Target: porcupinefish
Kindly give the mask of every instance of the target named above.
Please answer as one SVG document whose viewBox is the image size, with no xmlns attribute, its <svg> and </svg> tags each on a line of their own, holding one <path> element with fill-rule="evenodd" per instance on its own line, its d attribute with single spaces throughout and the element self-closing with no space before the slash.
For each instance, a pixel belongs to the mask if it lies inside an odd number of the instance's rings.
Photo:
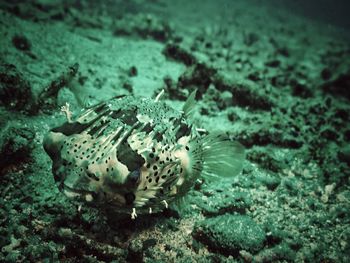
<svg viewBox="0 0 350 263">
<path fill-rule="evenodd" d="M 238 174 L 241 170 L 244 157 L 244 148 L 238 143 L 231 140 L 224 134 L 202 135 L 190 121 L 195 103 L 195 92 L 193 92 L 184 104 L 182 112 L 175 110 L 160 100 L 158 96 L 155 100 L 130 96 L 119 96 L 91 107 L 72 120 L 69 111 L 65 108 L 68 119 L 62 126 L 51 129 L 44 139 L 44 148 L 53 161 L 52 172 L 60 190 L 69 198 L 85 202 L 98 207 L 112 207 L 118 213 L 130 213 L 133 219 L 139 214 L 157 212 L 167 208 L 169 203 L 186 194 L 200 175 L 207 177 L 220 176 L 229 177 Z"/>
</svg>

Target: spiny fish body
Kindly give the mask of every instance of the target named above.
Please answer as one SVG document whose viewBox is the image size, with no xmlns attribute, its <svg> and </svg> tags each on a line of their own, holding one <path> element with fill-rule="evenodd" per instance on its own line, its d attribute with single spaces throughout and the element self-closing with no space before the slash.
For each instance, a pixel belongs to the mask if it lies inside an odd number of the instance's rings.
<svg viewBox="0 0 350 263">
<path fill-rule="evenodd" d="M 131 213 L 133 219 L 137 214 L 157 212 L 167 208 L 169 203 L 186 194 L 199 176 L 232 176 L 240 172 L 244 156 L 244 151 L 241 145 L 220 134 L 201 136 L 189 119 L 195 103 L 194 92 L 186 102 L 182 111 L 176 111 L 161 101 L 129 96 L 117 97 L 89 108 L 77 117 L 50 131 L 44 139 L 44 148 L 53 161 L 52 171 L 60 190 L 68 197 L 86 202 L 98 207 L 110 207 L 121 213 Z"/>
</svg>

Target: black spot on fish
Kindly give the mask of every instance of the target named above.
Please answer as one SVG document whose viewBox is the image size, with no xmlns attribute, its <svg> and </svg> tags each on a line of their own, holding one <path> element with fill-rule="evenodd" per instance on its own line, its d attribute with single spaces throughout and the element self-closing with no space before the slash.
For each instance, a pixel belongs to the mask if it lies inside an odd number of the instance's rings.
<svg viewBox="0 0 350 263">
<path fill-rule="evenodd" d="M 145 161 L 143 157 L 136 152 L 138 151 L 134 151 L 127 142 L 124 141 L 119 148 L 117 152 L 117 156 L 116 157 L 125 165 L 126 165 L 129 171 L 133 171 L 144 165 Z"/>
<path fill-rule="evenodd" d="M 174 122 L 174 127 L 178 128 L 178 129 L 175 135 L 176 140 L 177 140 L 182 137 L 190 135 L 191 131 L 190 127 L 180 119 L 176 119 Z"/>
<path fill-rule="evenodd" d="M 98 106 L 98 107 L 94 109 L 94 113 L 95 112 L 98 114 L 107 109 L 109 107 L 104 103 L 102 103 L 102 104 Z"/>
<path fill-rule="evenodd" d="M 96 134 L 104 128 L 106 124 L 104 123 L 100 123 L 96 125 L 87 133 L 90 134 L 92 136 Z M 105 121 L 108 122 L 110 121 Z M 84 145 L 84 142 L 83 143 Z"/>
<path fill-rule="evenodd" d="M 161 142 L 163 138 L 163 137 L 162 133 L 156 132 L 154 136 L 154 138 L 157 142 Z"/>
<path fill-rule="evenodd" d="M 88 123 L 86 123 L 82 124 L 77 122 L 69 123 L 67 122 L 60 126 L 55 128 L 51 129 L 52 132 L 58 132 L 62 133 L 67 136 L 70 136 L 74 134 L 79 134 L 81 133 L 100 119 L 100 116 L 97 116 L 97 117 Z M 68 142 L 67 145 L 69 145 Z"/>
<path fill-rule="evenodd" d="M 87 176 L 97 181 L 101 180 L 95 175 L 95 174 L 88 171 L 86 171 Z"/>
<path fill-rule="evenodd" d="M 129 110 L 125 111 L 123 111 L 123 113 L 118 119 L 122 121 L 124 123 L 131 126 L 137 122 L 138 122 L 138 119 L 136 118 L 137 114 L 137 108 L 136 106 L 132 106 Z"/>
<path fill-rule="evenodd" d="M 115 119 L 119 119 L 120 118 L 122 114 L 121 109 L 116 110 L 112 111 L 112 113 L 110 115 L 111 118 Z"/>
<path fill-rule="evenodd" d="M 141 130 L 143 131 L 147 134 L 150 133 L 153 129 L 151 125 L 149 124 L 151 123 L 147 123 L 143 129 Z"/>
</svg>

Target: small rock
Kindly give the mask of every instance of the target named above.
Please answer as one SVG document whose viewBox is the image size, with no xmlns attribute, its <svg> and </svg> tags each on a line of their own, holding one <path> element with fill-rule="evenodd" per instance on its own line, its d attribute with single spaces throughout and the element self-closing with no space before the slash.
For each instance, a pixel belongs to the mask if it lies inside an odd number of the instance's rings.
<svg viewBox="0 0 350 263">
<path fill-rule="evenodd" d="M 68 239 L 72 237 L 72 230 L 69 228 L 60 228 L 58 231 L 58 233 L 61 238 L 66 238 L 64 239 L 68 238 Z"/>
<path fill-rule="evenodd" d="M 247 216 L 233 215 L 229 215 L 225 215 L 212 218 L 206 219 L 196 224 L 193 231 L 193 237 L 197 240 L 207 245 L 210 250 L 221 253 L 227 256 L 231 255 L 234 256 L 238 256 L 241 249 L 251 253 L 255 253 L 262 249 L 266 237 L 265 233 L 260 226 Z"/>
<path fill-rule="evenodd" d="M 29 40 L 25 36 L 21 35 L 16 35 L 12 38 L 12 42 L 15 47 L 19 50 L 24 51 L 29 51 L 31 48 L 31 44 Z"/>
<path fill-rule="evenodd" d="M 131 77 L 137 76 L 138 72 L 137 68 L 134 66 L 130 67 L 130 68 L 128 72 L 128 75 Z"/>
</svg>

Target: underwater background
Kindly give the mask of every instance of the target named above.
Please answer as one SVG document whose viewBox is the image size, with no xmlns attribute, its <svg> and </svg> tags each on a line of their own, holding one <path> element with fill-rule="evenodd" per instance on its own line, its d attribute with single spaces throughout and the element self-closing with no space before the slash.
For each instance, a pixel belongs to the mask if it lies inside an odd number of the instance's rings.
<svg viewBox="0 0 350 263">
<path fill-rule="evenodd" d="M 348 1 L 226 0 L 211 1 L 129 0 L 88 1 L 68 0 L 2 1 L 0 6 L 0 262 L 350 262 L 350 51 L 350 5 Z M 117 211 L 104 211 L 69 201 L 57 188 L 51 170 L 52 163 L 42 147 L 43 137 L 50 129 L 63 123 L 66 118 L 59 109 L 68 101 L 74 116 L 83 108 L 119 95 L 133 95 L 154 98 L 164 89 L 164 102 L 179 111 L 189 94 L 197 88 L 195 124 L 210 132 L 224 132 L 247 148 L 243 171 L 236 177 L 211 180 L 199 179 L 183 200 L 160 213 L 138 216 L 136 220 L 119 216 Z"/>
</svg>

